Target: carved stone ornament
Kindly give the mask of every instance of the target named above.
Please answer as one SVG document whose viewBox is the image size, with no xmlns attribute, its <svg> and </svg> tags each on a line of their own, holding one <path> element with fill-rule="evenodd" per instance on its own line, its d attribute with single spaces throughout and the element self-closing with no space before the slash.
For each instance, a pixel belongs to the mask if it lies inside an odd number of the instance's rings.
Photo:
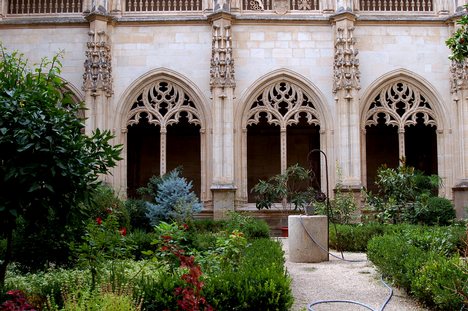
<svg viewBox="0 0 468 311">
<path fill-rule="evenodd" d="M 235 83 L 234 60 L 232 54 L 232 48 L 231 29 L 229 25 L 220 27 L 221 26 L 213 25 L 212 48 L 212 53 L 210 75 L 210 87 L 235 87 Z"/>
<path fill-rule="evenodd" d="M 314 105 L 309 98 L 301 88 L 289 82 L 279 82 L 268 87 L 257 97 L 256 101 L 252 104 L 247 117 L 247 125 L 258 124 L 261 117 L 266 117 L 268 124 L 279 125 L 281 129 L 285 129 L 289 125 L 298 124 L 301 117 L 305 117 L 309 125 L 320 125 L 318 117 L 318 113 Z"/>
<path fill-rule="evenodd" d="M 274 0 L 272 4 L 273 5 L 273 9 L 275 12 L 276 13 L 282 15 L 286 13 L 289 9 L 289 0 Z"/>
<path fill-rule="evenodd" d="M 113 85 L 112 74 L 111 53 L 111 49 L 107 39 L 107 34 L 104 32 L 96 32 L 91 31 L 88 33 L 89 37 L 87 45 L 86 58 L 84 65 L 85 72 L 83 75 L 83 91 L 91 91 L 93 95 L 101 91 L 107 96 L 111 96 L 113 94 L 112 83 Z"/>
<path fill-rule="evenodd" d="M 464 89 L 468 89 L 468 63 L 465 61 L 462 62 L 452 61 L 450 69 L 451 75 L 450 81 L 451 87 L 451 93 L 456 93 L 461 90 Z"/>
<path fill-rule="evenodd" d="M 355 39 L 353 36 L 354 27 L 348 27 L 346 30 L 341 27 L 337 27 L 337 36 L 335 44 L 334 69 L 333 80 L 333 94 L 342 89 L 346 90 L 346 98 L 352 98 L 350 93 L 351 89 L 360 90 L 360 77 L 358 51 L 355 47 Z"/>
<path fill-rule="evenodd" d="M 407 83 L 403 82 L 398 82 L 382 89 L 379 94 L 375 98 L 366 114 L 366 119 L 365 126 L 379 125 L 379 119 L 383 117 L 386 125 L 398 127 L 399 131 L 403 131 L 406 126 L 416 125 L 419 118 L 423 121 L 424 125 L 437 127 L 436 116 L 429 103 L 420 92 L 420 91 Z"/>
<path fill-rule="evenodd" d="M 163 80 L 159 80 L 144 87 L 142 91 L 136 98 L 133 105 L 127 115 L 127 126 L 131 126 L 139 123 L 142 118 L 147 120 L 148 124 L 160 125 L 162 133 L 166 131 L 167 126 L 178 123 L 181 117 L 186 117 L 189 123 L 201 126 L 201 120 L 199 112 L 193 102 L 181 87 L 169 81 Z"/>
<path fill-rule="evenodd" d="M 264 11 L 265 9 L 263 0 L 249 0 L 249 9 L 251 10 L 260 11 Z"/>
</svg>

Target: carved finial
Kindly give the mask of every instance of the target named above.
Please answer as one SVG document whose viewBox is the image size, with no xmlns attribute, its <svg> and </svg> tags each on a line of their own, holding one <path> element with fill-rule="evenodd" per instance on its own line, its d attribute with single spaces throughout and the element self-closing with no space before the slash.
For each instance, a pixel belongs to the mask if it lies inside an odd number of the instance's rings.
<svg viewBox="0 0 468 311">
<path fill-rule="evenodd" d="M 450 69 L 450 76 L 451 93 L 454 94 L 461 90 L 466 89 L 468 89 L 468 65 L 466 61 L 459 62 L 457 61 L 452 61 Z"/>
<path fill-rule="evenodd" d="M 84 63 L 83 86 L 83 91 L 90 91 L 94 96 L 100 91 L 104 92 L 106 96 L 110 96 L 113 94 L 112 85 L 112 75 L 111 52 L 110 44 L 107 41 L 107 34 L 103 31 L 96 33 L 92 31 L 88 31 L 89 39 L 87 44 L 86 59 Z"/>
<path fill-rule="evenodd" d="M 221 27 L 217 25 L 213 25 L 212 46 L 212 53 L 210 73 L 210 87 L 235 87 L 235 80 L 234 61 L 232 51 L 231 26 L 228 25 Z"/>
<path fill-rule="evenodd" d="M 350 91 L 353 89 L 360 90 L 360 74 L 359 67 L 358 50 L 355 46 L 356 41 L 353 35 L 354 27 L 342 28 L 344 27 L 337 27 L 337 36 L 335 42 L 334 71 L 333 77 L 334 81 L 333 88 L 333 93 L 337 93 L 340 89 L 346 89 L 346 98 L 352 98 Z"/>
</svg>

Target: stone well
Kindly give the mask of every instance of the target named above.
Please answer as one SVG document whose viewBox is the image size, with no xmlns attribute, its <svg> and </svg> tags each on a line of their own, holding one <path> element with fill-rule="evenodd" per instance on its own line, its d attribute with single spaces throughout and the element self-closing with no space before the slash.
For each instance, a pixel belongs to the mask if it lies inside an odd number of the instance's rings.
<svg viewBox="0 0 468 311">
<path fill-rule="evenodd" d="M 298 215 L 290 215 L 288 219 L 289 235 L 288 239 L 289 247 L 289 261 L 297 263 L 315 263 L 329 260 L 328 249 L 328 221 L 327 216 L 318 215 L 314 216 Z"/>
</svg>

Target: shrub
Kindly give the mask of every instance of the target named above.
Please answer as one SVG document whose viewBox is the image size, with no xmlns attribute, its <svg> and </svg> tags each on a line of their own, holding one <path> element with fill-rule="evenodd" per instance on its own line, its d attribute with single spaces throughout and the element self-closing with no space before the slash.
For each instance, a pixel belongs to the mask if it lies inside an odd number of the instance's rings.
<svg viewBox="0 0 468 311">
<path fill-rule="evenodd" d="M 269 239 L 259 239 L 252 241 L 250 246 L 246 249 L 243 261 L 236 271 L 230 269 L 224 270 L 215 275 L 210 275 L 206 282 L 206 286 L 204 292 L 207 299 L 215 309 L 224 310 L 289 310 L 292 304 L 293 299 L 291 291 L 291 280 L 287 275 L 284 265 L 284 261 L 283 252 L 279 243 Z"/>
<path fill-rule="evenodd" d="M 127 235 L 126 238 L 127 247 L 129 248 L 131 256 L 129 256 L 136 260 L 140 260 L 145 257 L 143 252 L 151 249 L 151 245 L 154 240 L 157 236 L 157 234 L 153 232 L 149 233 L 141 230 L 135 230 Z"/>
<path fill-rule="evenodd" d="M 442 310 L 459 310 L 463 303 L 463 298 L 457 294 L 457 288 L 464 288 L 466 294 L 468 294 L 468 274 L 463 274 L 461 264 L 462 260 L 458 256 L 447 260 L 446 258 L 440 256 L 436 256 L 424 264 L 412 281 L 411 286 L 411 291 L 419 300 L 432 307 Z"/>
<path fill-rule="evenodd" d="M 388 234 L 373 238 L 368 245 L 368 257 L 378 268 L 383 274 L 391 278 L 395 284 L 402 287 L 421 301 L 430 306 L 442 310 L 459 310 L 462 306 L 464 297 L 468 297 L 468 277 L 466 265 L 457 255 L 458 247 L 462 238 L 464 228 L 460 226 L 444 227 L 433 227 L 401 226 L 394 230 L 388 230 Z"/>
<path fill-rule="evenodd" d="M 367 254 L 369 259 L 379 268 L 383 275 L 391 277 L 394 280 L 395 284 L 409 290 L 414 275 L 419 270 L 432 254 L 422 250 L 412 245 L 409 245 L 399 237 L 395 235 L 383 235 L 385 236 L 376 237 L 371 240 L 368 245 L 368 250 Z"/>
<path fill-rule="evenodd" d="M 365 252 L 367 248 L 368 241 L 374 237 L 374 236 L 383 235 L 385 231 L 386 225 L 379 224 L 375 223 L 371 223 L 367 224 L 347 225 L 338 225 L 330 226 L 329 238 L 330 236 L 329 244 L 330 248 L 340 251 L 361 252 Z"/>
<path fill-rule="evenodd" d="M 193 214 L 200 212 L 202 208 L 202 204 L 201 204 L 193 191 L 191 191 L 192 186 L 191 182 L 187 182 L 185 178 L 179 176 L 180 172 L 176 169 L 159 178 L 152 178 L 146 192 L 150 193 L 155 192 L 154 203 L 147 202 L 147 206 L 148 210 L 146 214 L 150 221 L 151 225 L 156 225 L 162 221 L 176 221 L 180 223 L 188 222 L 193 218 Z"/>
<path fill-rule="evenodd" d="M 141 230 L 147 232 L 151 232 L 153 229 L 147 216 L 148 207 L 145 201 L 143 200 L 128 199 L 125 203 L 125 208 L 127 211 L 128 216 L 130 220 L 129 227 L 133 230 Z"/>
<path fill-rule="evenodd" d="M 201 219 L 195 219 L 191 224 L 191 231 L 199 233 L 209 232 L 217 232 L 223 230 L 226 226 L 226 220 Z"/>
<path fill-rule="evenodd" d="M 419 222 L 418 215 L 420 210 L 422 209 L 421 202 L 432 196 L 436 193 L 441 183 L 441 179 L 436 175 L 427 176 L 411 167 L 406 166 L 404 163 L 396 169 L 384 167 L 378 168 L 376 184 L 378 187 L 378 191 L 377 195 L 367 192 L 366 195 L 366 204 L 372 210 L 376 212 L 376 219 L 383 223 L 391 223 L 395 224 L 404 222 L 415 223 Z"/>
<path fill-rule="evenodd" d="M 109 214 L 113 214 L 116 218 L 117 221 L 120 226 L 128 228 L 130 223 L 130 217 L 128 212 L 125 206 L 125 202 L 118 197 L 115 192 L 109 185 L 101 184 L 96 190 L 90 198 L 89 202 L 88 202 L 82 206 L 83 211 L 86 215 L 87 220 L 93 220 L 99 217 L 104 218 Z"/>
<path fill-rule="evenodd" d="M 254 218 L 245 214 L 237 212 L 228 212 L 228 218 L 225 222 L 225 230 L 231 232 L 235 230 L 241 231 L 248 239 L 259 238 L 268 238 L 270 235 L 270 229 L 267 223 L 263 220 Z"/>
<path fill-rule="evenodd" d="M 121 294 L 117 294 L 110 292 L 90 292 L 85 290 L 75 293 L 67 294 L 63 309 L 60 311 L 134 311 L 141 310 L 141 307 L 135 302 L 132 299 L 129 295 Z"/>
<path fill-rule="evenodd" d="M 87 275 L 84 270 L 68 270 L 60 268 L 44 272 L 40 272 L 32 274 L 17 274 L 10 271 L 6 279 L 5 287 L 19 289 L 26 293 L 31 302 L 37 307 L 42 308 L 46 305 L 48 298 L 54 301 L 59 305 L 63 305 L 62 289 L 66 288 L 69 290 L 77 290 L 81 287 L 89 288 L 89 285 Z"/>
<path fill-rule="evenodd" d="M 453 205 L 450 200 L 440 197 L 429 197 L 425 205 L 419 213 L 417 218 L 419 222 L 428 225 L 448 225 L 454 220 L 456 216 L 455 211 Z"/>
</svg>

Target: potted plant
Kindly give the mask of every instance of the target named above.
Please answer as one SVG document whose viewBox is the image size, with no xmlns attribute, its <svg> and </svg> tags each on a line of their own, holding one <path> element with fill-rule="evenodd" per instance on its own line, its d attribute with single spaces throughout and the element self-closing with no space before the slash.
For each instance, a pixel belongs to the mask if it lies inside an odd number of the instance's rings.
<svg viewBox="0 0 468 311">
<path fill-rule="evenodd" d="M 287 236 L 287 216 L 292 213 L 301 213 L 311 206 L 316 190 L 309 186 L 310 171 L 306 169 L 298 164 L 294 164 L 286 169 L 283 173 L 275 175 L 267 180 L 261 180 L 250 190 L 256 194 L 256 205 L 257 209 L 269 209 L 278 204 L 282 210 L 281 225 L 282 234 Z"/>
</svg>

